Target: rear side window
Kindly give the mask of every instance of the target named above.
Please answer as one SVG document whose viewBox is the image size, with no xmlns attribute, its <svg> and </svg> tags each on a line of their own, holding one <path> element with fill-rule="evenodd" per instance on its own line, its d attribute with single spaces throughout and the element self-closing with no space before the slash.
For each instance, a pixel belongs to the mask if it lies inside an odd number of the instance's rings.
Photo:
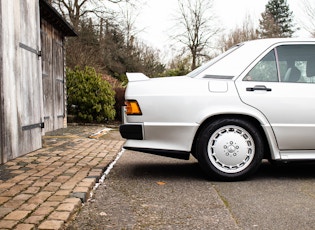
<svg viewBox="0 0 315 230">
<path fill-rule="evenodd" d="M 278 80 L 277 66 L 276 61 L 275 52 L 276 51 L 272 50 L 252 68 L 243 80 L 246 81 L 251 81 L 270 82 L 277 82 Z"/>
</svg>

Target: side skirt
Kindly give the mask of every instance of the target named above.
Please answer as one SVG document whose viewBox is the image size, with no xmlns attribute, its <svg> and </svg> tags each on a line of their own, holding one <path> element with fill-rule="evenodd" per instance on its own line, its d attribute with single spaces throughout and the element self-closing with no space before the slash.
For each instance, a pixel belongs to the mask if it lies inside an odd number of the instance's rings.
<svg viewBox="0 0 315 230">
<path fill-rule="evenodd" d="M 291 151 L 280 151 L 280 157 L 282 157 L 278 160 L 290 161 L 299 160 L 315 160 L 315 150 L 293 150 Z"/>
</svg>

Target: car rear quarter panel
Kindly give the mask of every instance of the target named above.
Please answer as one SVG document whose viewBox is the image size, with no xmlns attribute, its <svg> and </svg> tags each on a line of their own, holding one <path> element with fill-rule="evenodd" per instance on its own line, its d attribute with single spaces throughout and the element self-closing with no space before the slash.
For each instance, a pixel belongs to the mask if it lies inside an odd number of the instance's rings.
<svg viewBox="0 0 315 230">
<path fill-rule="evenodd" d="M 144 140 L 128 140 L 125 146 L 145 148 L 168 149 L 168 150 L 191 151 L 193 141 L 198 129 L 200 125 L 210 117 L 225 114 L 243 114 L 255 117 L 263 126 L 268 124 L 264 117 L 257 110 L 242 103 L 239 98 L 233 80 L 196 79 L 184 77 L 175 77 L 166 81 L 162 79 L 153 79 L 146 81 L 130 82 L 126 91 L 126 99 L 134 99 L 138 101 L 143 115 L 139 116 L 127 116 L 126 123 L 138 123 L 143 125 Z M 222 86 L 222 81 L 226 81 L 226 89 Z M 214 85 L 219 85 L 219 91 L 212 87 Z M 217 84 L 219 80 L 221 83 Z"/>
</svg>

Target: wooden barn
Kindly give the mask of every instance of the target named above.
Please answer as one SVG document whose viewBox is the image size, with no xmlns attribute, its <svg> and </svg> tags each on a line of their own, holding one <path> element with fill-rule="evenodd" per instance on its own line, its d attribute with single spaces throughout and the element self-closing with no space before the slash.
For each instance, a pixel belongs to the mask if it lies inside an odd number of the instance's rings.
<svg viewBox="0 0 315 230">
<path fill-rule="evenodd" d="M 66 123 L 65 90 L 65 56 L 64 45 L 65 37 L 70 36 L 77 36 L 71 26 L 44 0 L 12 0 L 8 1 L 0 1 L 0 51 L 1 55 L 0 66 L 0 164 L 9 160 L 33 151 L 42 147 L 42 136 L 45 132 L 55 130 L 64 127 Z"/>
</svg>

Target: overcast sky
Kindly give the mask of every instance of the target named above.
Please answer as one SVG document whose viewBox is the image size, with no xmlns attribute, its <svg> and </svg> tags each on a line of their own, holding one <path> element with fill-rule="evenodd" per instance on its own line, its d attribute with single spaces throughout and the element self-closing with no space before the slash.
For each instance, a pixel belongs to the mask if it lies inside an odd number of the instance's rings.
<svg viewBox="0 0 315 230">
<path fill-rule="evenodd" d="M 173 19 L 178 5 L 177 0 L 147 0 L 147 4 L 143 6 L 137 19 L 137 27 L 145 29 L 138 36 L 147 44 L 162 50 L 166 48 L 170 43 L 169 38 L 171 27 L 175 24 Z M 265 6 L 268 2 L 268 0 L 213 0 L 213 9 L 216 14 L 218 21 L 226 33 L 238 25 L 241 25 L 244 20 L 246 15 L 248 15 L 253 19 L 254 23 L 258 24 L 261 13 L 265 10 Z M 300 23 L 303 16 L 303 6 L 301 6 L 302 2 L 297 0 L 286 0 L 292 12 L 293 10 L 295 22 L 298 27 L 303 27 Z M 301 30 L 297 36 L 309 36 L 305 31 Z"/>
</svg>

